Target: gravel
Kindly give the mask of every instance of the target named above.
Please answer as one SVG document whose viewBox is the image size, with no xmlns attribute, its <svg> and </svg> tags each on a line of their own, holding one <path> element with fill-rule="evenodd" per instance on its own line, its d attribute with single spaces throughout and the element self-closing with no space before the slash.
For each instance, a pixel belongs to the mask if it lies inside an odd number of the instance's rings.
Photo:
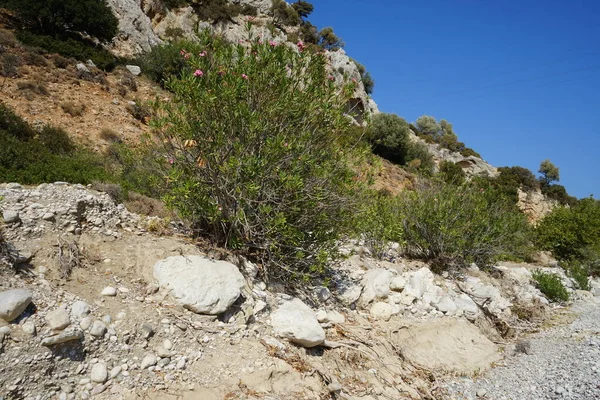
<svg viewBox="0 0 600 400">
<path fill-rule="evenodd" d="M 555 327 L 528 338 L 530 347 L 528 353 L 518 352 L 507 358 L 504 366 L 496 367 L 474 380 L 467 378 L 446 383 L 446 387 L 452 399 L 476 399 L 481 398 L 503 400 L 530 399 L 543 400 L 547 399 L 584 400 L 600 399 L 600 308 L 597 300 L 588 300 L 574 304 L 571 310 L 579 314 L 576 320 L 568 325 Z"/>
</svg>

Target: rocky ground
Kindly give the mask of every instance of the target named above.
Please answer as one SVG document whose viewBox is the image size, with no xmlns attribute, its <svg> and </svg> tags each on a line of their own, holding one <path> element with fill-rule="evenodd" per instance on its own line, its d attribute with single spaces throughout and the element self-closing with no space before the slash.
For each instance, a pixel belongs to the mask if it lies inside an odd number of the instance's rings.
<svg viewBox="0 0 600 400">
<path fill-rule="evenodd" d="M 494 380 L 442 385 L 446 374 L 477 375 L 510 352 L 510 345 L 538 326 L 536 318 L 548 312 L 550 305 L 530 281 L 532 265 L 499 264 L 490 275 L 473 267 L 461 274 L 436 276 L 422 263 L 402 259 L 391 245 L 384 261 L 370 258 L 368 249 L 356 242 L 343 245 L 348 258 L 335 266 L 336 276 L 330 287 L 311 287 L 311 294 L 301 300 L 275 291 L 260 280 L 259 266 L 225 252 L 213 250 L 178 235 L 181 226 L 137 215 L 116 204 L 105 194 L 80 185 L 58 183 L 29 187 L 13 184 L 0 185 L 5 236 L 18 254 L 16 268 L 0 268 L 0 399 L 178 399 L 361 399 L 370 400 L 443 398 L 448 393 L 469 396 L 484 388 L 488 397 L 497 399 Z M 554 368 L 547 374 L 556 374 L 556 385 L 532 383 L 536 390 L 579 398 L 596 393 L 587 383 L 594 374 L 581 366 L 577 385 L 559 379 L 575 376 L 569 360 L 592 360 L 600 348 L 590 345 L 598 312 L 582 304 L 585 318 L 568 328 L 554 328 L 546 335 L 532 341 L 531 354 L 509 357 L 508 362 L 530 360 L 531 375 L 542 379 L 543 368 Z M 551 344 L 572 331 L 585 340 L 565 339 L 564 357 L 550 364 Z M 567 285 L 573 285 L 557 268 L 544 269 L 559 274 Z M 589 298 L 590 294 L 570 290 L 574 297 Z M 567 349 L 586 354 L 568 358 Z M 162 226 L 160 237 L 151 226 Z M 490 376 L 502 375 L 497 368 Z"/>
<path fill-rule="evenodd" d="M 447 384 L 452 399 L 473 399 L 478 398 L 503 400 L 520 399 L 537 399 L 544 400 L 565 399 L 590 400 L 600 398 L 600 309 L 598 301 L 590 298 L 576 303 L 563 317 L 570 317 L 575 320 L 567 324 L 559 319 L 556 326 L 525 338 L 510 350 L 512 354 L 501 365 L 474 379 L 465 378 Z"/>
</svg>

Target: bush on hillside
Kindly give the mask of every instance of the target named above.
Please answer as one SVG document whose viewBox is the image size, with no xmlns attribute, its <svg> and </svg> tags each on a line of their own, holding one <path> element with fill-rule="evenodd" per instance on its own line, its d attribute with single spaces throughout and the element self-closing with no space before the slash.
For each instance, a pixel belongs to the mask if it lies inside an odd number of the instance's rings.
<svg viewBox="0 0 600 400">
<path fill-rule="evenodd" d="M 600 203 L 592 198 L 587 198 L 578 201 L 570 207 L 558 207 L 542 219 L 536 229 L 536 242 L 541 249 L 550 251 L 560 260 L 571 261 L 579 261 L 588 265 L 592 265 L 600 260 Z"/>
<path fill-rule="evenodd" d="M 356 65 L 361 76 L 361 79 L 363 83 L 364 87 L 366 93 L 370 95 L 373 93 L 375 82 L 371 75 L 366 69 L 366 67 L 355 60 L 353 60 Z"/>
<path fill-rule="evenodd" d="M 398 198 L 390 195 L 384 192 L 366 192 L 365 197 L 362 202 L 362 207 L 356 215 L 356 235 L 363 238 L 366 245 L 375 257 L 382 258 L 385 254 L 390 242 L 403 243 L 403 209 Z"/>
<path fill-rule="evenodd" d="M 408 123 L 402 118 L 394 114 L 380 113 L 373 116 L 367 130 L 367 138 L 372 147 L 374 153 L 395 163 L 402 165 L 406 164 L 407 160 L 407 152 L 409 145 L 409 130 Z"/>
<path fill-rule="evenodd" d="M 24 27 L 39 34 L 57 37 L 69 32 L 76 32 L 85 33 L 100 40 L 106 41 L 110 40 L 116 35 L 118 28 L 118 21 L 104 0 L 7 0 L 6 6 L 15 12 L 17 18 Z"/>
<path fill-rule="evenodd" d="M 7 182 L 19 182 L 23 184 L 37 184 L 47 182 L 63 181 L 86 184 L 96 180 L 108 180 L 107 172 L 103 160 L 98 156 L 90 152 L 76 147 L 63 130 L 47 126 L 43 127 L 41 131 L 36 131 L 4 105 L 0 105 L 0 180 Z"/>
<path fill-rule="evenodd" d="M 319 31 L 317 44 L 322 48 L 329 51 L 337 51 L 345 46 L 343 40 L 336 35 L 331 27 L 326 27 Z"/>
<path fill-rule="evenodd" d="M 473 156 L 478 158 L 482 158 L 480 154 L 473 149 L 471 148 L 465 147 L 464 149 L 460 151 L 461 155 L 465 157 L 468 157 Z"/>
<path fill-rule="evenodd" d="M 487 267 L 500 257 L 507 256 L 518 258 L 524 257 L 528 251 L 529 241 L 529 227 L 525 216 L 517 210 L 515 206 L 508 203 L 491 191 L 486 192 L 472 185 L 454 186 L 434 183 L 417 191 L 403 194 L 401 205 L 404 211 L 404 238 L 406 242 L 406 254 L 410 256 L 430 261 L 436 269 L 463 268 L 474 262 L 481 267 Z"/>
<path fill-rule="evenodd" d="M 304 19 L 308 17 L 314 10 L 314 8 L 313 4 L 303 0 L 299 0 L 294 3 L 291 4 L 292 7 L 302 19 Z"/>
<path fill-rule="evenodd" d="M 282 0 L 273 0 L 272 5 L 271 11 L 273 15 L 274 21 L 277 24 L 287 26 L 297 26 L 301 24 L 302 20 L 299 14 L 294 7 L 289 6 L 286 1 Z"/>
<path fill-rule="evenodd" d="M 117 59 L 109 52 L 99 45 L 85 39 L 65 36 L 57 37 L 37 34 L 26 31 L 19 31 L 16 36 L 22 43 L 28 46 L 41 48 L 51 53 L 56 53 L 64 57 L 73 58 L 79 61 L 84 62 L 91 59 L 97 67 L 104 70 L 112 70 L 117 64 Z M 66 66 L 63 64 L 62 69 Z"/>
<path fill-rule="evenodd" d="M 445 160 L 440 163 L 439 168 L 439 175 L 442 181 L 448 184 L 456 185 L 460 185 L 464 183 L 466 178 L 466 174 L 460 166 L 450 161 Z"/>
<path fill-rule="evenodd" d="M 565 187 L 561 185 L 557 184 L 553 184 L 549 185 L 542 185 L 541 190 L 544 195 L 550 199 L 558 201 L 562 205 L 573 205 L 577 202 L 577 198 L 569 195 Z"/>
<path fill-rule="evenodd" d="M 538 270 L 533 272 L 532 276 L 535 281 L 538 288 L 548 299 L 554 302 L 565 302 L 569 300 L 569 294 L 567 290 L 558 276 L 554 274 L 548 273 L 543 272 Z"/>
<path fill-rule="evenodd" d="M 433 174 L 435 163 L 432 156 L 429 152 L 427 146 L 422 143 L 415 141 L 410 141 L 406 152 L 407 168 L 410 171 L 425 176 L 430 176 Z"/>
<path fill-rule="evenodd" d="M 181 56 L 180 52 L 184 43 L 180 41 L 172 43 L 169 43 L 153 47 L 151 51 L 141 56 L 136 62 L 141 67 L 142 73 L 163 86 L 165 82 L 170 76 L 179 76 L 185 65 L 185 59 Z"/>
<path fill-rule="evenodd" d="M 154 124 L 164 146 L 159 165 L 168 177 L 167 202 L 192 222 L 199 231 L 209 235 L 218 243 L 233 248 L 249 247 L 265 264 L 265 273 L 271 278 L 283 278 L 289 282 L 293 278 L 319 275 L 325 263 L 333 254 L 332 249 L 339 234 L 349 228 L 357 201 L 352 190 L 362 184 L 351 166 L 367 151 L 360 146 L 360 138 L 349 133 L 350 122 L 344 114 L 346 103 L 355 87 L 350 83 L 341 91 L 328 77 L 326 56 L 297 51 L 287 46 L 275 46 L 253 42 L 250 47 L 227 44 L 215 37 L 203 36 L 199 45 L 206 54 L 202 57 L 190 48 L 181 56 L 188 62 L 180 78 L 172 77 L 165 86 L 175 94 L 173 102 L 158 102 Z"/>
</svg>

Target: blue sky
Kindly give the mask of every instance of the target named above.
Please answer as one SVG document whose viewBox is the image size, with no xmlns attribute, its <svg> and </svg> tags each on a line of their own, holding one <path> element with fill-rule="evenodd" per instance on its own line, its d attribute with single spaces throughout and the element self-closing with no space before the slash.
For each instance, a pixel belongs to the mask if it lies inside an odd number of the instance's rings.
<svg viewBox="0 0 600 400">
<path fill-rule="evenodd" d="M 316 10 L 308 19 L 318 27 L 331 26 L 346 43 L 347 53 L 365 65 L 377 82 L 373 96 L 382 111 L 397 114 L 412 122 L 424 114 L 451 121 L 460 139 L 480 153 L 485 160 L 496 166 L 520 165 L 536 172 L 542 160 L 548 158 L 560 168 L 561 182 L 572 196 L 600 196 L 600 0 L 410 0 L 312 0 Z"/>
</svg>

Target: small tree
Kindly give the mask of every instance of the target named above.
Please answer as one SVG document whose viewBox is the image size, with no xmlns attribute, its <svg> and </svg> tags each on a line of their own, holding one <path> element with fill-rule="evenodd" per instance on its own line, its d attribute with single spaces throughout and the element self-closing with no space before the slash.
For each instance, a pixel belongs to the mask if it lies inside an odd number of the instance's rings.
<svg viewBox="0 0 600 400">
<path fill-rule="evenodd" d="M 434 117 L 425 115 L 423 115 L 417 119 L 415 123 L 418 131 L 417 133 L 421 135 L 434 137 L 439 135 L 441 130 L 441 126 Z"/>
<path fill-rule="evenodd" d="M 319 32 L 319 36 L 318 45 L 322 47 L 323 49 L 331 51 L 336 51 L 345 46 L 343 40 L 336 35 L 331 27 L 326 27 Z"/>
<path fill-rule="evenodd" d="M 288 5 L 286 1 L 282 0 L 273 0 L 272 5 L 271 11 L 273 15 L 274 22 L 280 25 L 295 26 L 300 25 L 302 21 L 300 16 L 297 11 L 293 7 Z"/>
<path fill-rule="evenodd" d="M 314 6 L 310 3 L 306 1 L 302 0 L 298 0 L 297 2 L 293 3 L 292 2 L 292 6 L 299 16 L 303 19 L 307 18 L 313 11 L 314 10 Z"/>
<path fill-rule="evenodd" d="M 549 159 L 545 159 L 547 160 L 542 161 L 538 172 L 541 174 L 540 181 L 543 185 L 547 186 L 554 182 L 558 182 L 560 179 L 559 168 L 554 165 Z"/>
</svg>

